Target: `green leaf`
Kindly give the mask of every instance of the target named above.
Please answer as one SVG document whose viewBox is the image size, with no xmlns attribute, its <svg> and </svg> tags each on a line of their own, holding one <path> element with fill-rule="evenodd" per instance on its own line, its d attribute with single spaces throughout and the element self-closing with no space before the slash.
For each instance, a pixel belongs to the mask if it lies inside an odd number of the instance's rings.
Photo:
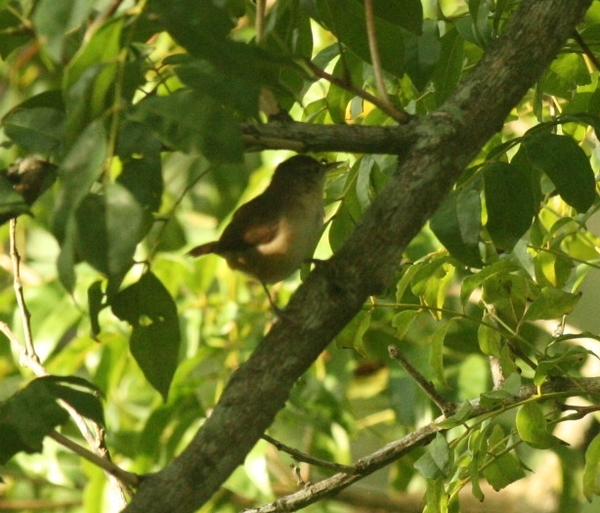
<svg viewBox="0 0 600 513">
<path fill-rule="evenodd" d="M 465 401 L 467 402 L 462 403 L 458 410 L 450 417 L 449 417 L 439 424 L 440 427 L 446 429 L 458 426 L 462 424 L 466 421 L 470 419 L 473 415 L 474 405 L 469 401 Z"/>
<path fill-rule="evenodd" d="M 464 39 L 461 37 L 456 29 L 452 28 L 441 38 L 441 50 L 437 65 L 433 74 L 432 79 L 435 89 L 435 95 L 438 105 L 444 102 L 456 88 L 462 74 L 464 55 Z"/>
<path fill-rule="evenodd" d="M 480 487 L 481 475 L 481 464 L 484 457 L 487 444 L 487 438 L 480 429 L 474 428 L 470 433 L 468 440 L 468 449 L 463 449 L 460 444 L 456 448 L 455 455 L 461 454 L 462 466 L 467 466 L 469 475 L 471 481 L 472 495 L 480 501 L 484 501 L 484 494 Z"/>
<path fill-rule="evenodd" d="M 549 286 L 557 288 L 564 287 L 571 275 L 574 265 L 573 260 L 568 256 L 558 253 L 542 250 L 535 255 L 533 260 L 536 279 L 541 286 Z"/>
<path fill-rule="evenodd" d="M 465 277 L 462 283 L 460 296 L 462 306 L 465 307 L 474 291 L 484 283 L 489 278 L 496 275 L 500 275 L 518 270 L 519 268 L 515 263 L 509 260 L 499 260 L 481 270 L 481 271 Z"/>
<path fill-rule="evenodd" d="M 489 2 L 480 0 L 472 0 L 468 3 L 470 14 L 472 16 L 459 20 L 458 26 L 461 27 L 461 22 L 465 23 L 470 22 L 469 24 L 470 32 L 465 36 L 465 30 L 462 31 L 465 38 L 484 48 L 488 46 L 490 38 L 490 26 L 488 22 L 491 7 Z"/>
<path fill-rule="evenodd" d="M 185 90 L 180 90 L 165 97 L 150 96 L 138 103 L 132 115 L 132 119 L 145 124 L 154 130 L 163 143 L 174 149 L 178 149 L 188 153 L 200 152 L 211 161 L 232 163 L 241 161 L 242 155 L 242 146 L 239 126 L 232 114 L 224 109 L 208 96 L 196 92 Z"/>
<path fill-rule="evenodd" d="M 85 379 L 75 376 L 46 376 L 39 379 L 44 381 L 50 392 L 54 395 L 56 399 L 60 399 L 67 403 L 81 415 L 92 420 L 101 426 L 105 426 L 104 415 L 101 403 L 99 399 L 101 392 L 97 387 Z"/>
<path fill-rule="evenodd" d="M 113 97 L 111 93 L 117 80 L 118 67 L 117 59 L 121 49 L 120 40 L 124 22 L 124 18 L 114 18 L 98 29 L 86 45 L 82 47 L 66 68 L 62 86 L 65 92 L 67 111 L 66 134 L 68 145 L 77 138 L 82 129 L 104 113 Z"/>
<path fill-rule="evenodd" d="M 479 326 L 477 335 L 479 346 L 482 352 L 487 355 L 499 357 L 501 352 L 502 344 L 502 336 L 499 330 L 493 325 L 494 321 L 487 313 L 485 313 Z"/>
<path fill-rule="evenodd" d="M 101 330 L 98 318 L 100 311 L 108 305 L 104 301 L 105 295 L 102 289 L 102 281 L 99 280 L 93 283 L 88 289 L 88 305 L 92 336 L 96 338 L 99 334 Z"/>
<path fill-rule="evenodd" d="M 511 327 L 515 328 L 521 323 L 531 291 L 533 285 L 529 279 L 520 275 L 514 274 L 494 274 L 485 280 L 483 284 L 483 299 L 486 303 L 494 306 L 497 316 Z"/>
<path fill-rule="evenodd" d="M 522 320 L 532 321 L 542 319 L 555 319 L 567 315 L 572 312 L 581 297 L 581 293 L 572 293 L 552 287 L 545 287 L 529 306 Z"/>
<path fill-rule="evenodd" d="M 365 25 L 364 7 L 358 0 L 347 0 L 343 2 L 332 2 L 328 0 L 316 0 L 318 12 L 317 21 L 322 24 L 355 53 L 363 62 L 372 63 Z M 403 33 L 400 27 L 375 15 L 375 31 L 377 35 L 382 67 L 387 71 L 399 77 L 403 75 Z"/>
<path fill-rule="evenodd" d="M 167 290 L 154 274 L 148 272 L 142 276 L 138 282 L 128 287 L 117 294 L 112 303 L 112 312 L 121 319 L 128 322 L 133 328 L 130 340 L 130 349 L 133 356 L 151 385 L 160 393 L 165 401 L 174 374 L 177 367 L 180 343 L 180 331 L 176 305 Z"/>
<path fill-rule="evenodd" d="M 77 261 L 75 253 L 75 223 L 73 222 L 68 225 L 65 236 L 61 242 L 61 250 L 57 259 L 57 269 L 59 280 L 68 292 L 73 292 L 76 283 L 75 268 Z"/>
<path fill-rule="evenodd" d="M 494 490 L 498 491 L 516 481 L 525 477 L 525 473 L 519 461 L 512 454 L 506 453 L 492 460 L 492 463 L 484 467 L 483 471 L 483 475 Z"/>
<path fill-rule="evenodd" d="M 479 246 L 481 226 L 481 206 L 480 191 L 476 188 L 461 188 L 453 191 L 448 195 L 430 221 L 430 226 L 435 235 L 446 248 L 452 256 L 468 266 L 479 268 L 483 266 Z"/>
<path fill-rule="evenodd" d="M 444 480 L 433 478 L 427 480 L 425 499 L 427 504 L 423 510 L 423 513 L 449 513 L 448 495 L 445 490 L 444 484 Z"/>
<path fill-rule="evenodd" d="M 2 120 L 2 125 L 7 136 L 16 144 L 28 152 L 44 155 L 56 155 L 61 148 L 65 116 L 63 112 L 52 108 L 42 106 L 29 108 L 18 107 L 10 111 Z"/>
<path fill-rule="evenodd" d="M 257 118 L 258 114 L 260 87 L 258 83 L 249 81 L 242 76 L 232 76 L 224 72 L 208 61 L 190 58 L 185 60 L 174 69 L 183 82 L 199 93 L 209 96 L 215 101 L 228 106 L 245 117 Z M 169 60 L 165 59 L 165 64 L 169 64 Z"/>
<path fill-rule="evenodd" d="M 102 120 L 97 120 L 86 127 L 69 151 L 59 167 L 58 175 L 61 180 L 61 184 L 55 206 L 55 210 L 53 218 L 53 231 L 60 243 L 65 237 L 67 226 L 73 213 L 81 201 L 88 193 L 92 185 L 99 175 L 106 156 L 107 146 L 106 135 Z"/>
<path fill-rule="evenodd" d="M 402 303 L 405 299 L 406 292 L 407 288 L 411 285 L 412 281 L 416 275 L 420 268 L 427 264 L 423 262 L 418 262 L 411 265 L 406 266 L 402 275 L 396 286 L 396 302 Z"/>
<path fill-rule="evenodd" d="M 347 120 L 347 109 L 350 102 L 356 95 L 348 90 L 331 83 L 327 91 L 326 98 L 327 109 L 334 123 L 345 123 Z M 363 70 L 363 64 L 354 54 L 350 53 L 343 58 L 338 59 L 333 68 L 332 75 L 341 80 L 349 80 L 353 83 L 361 83 L 363 80 L 362 74 Z"/>
<path fill-rule="evenodd" d="M 91 193 L 83 198 L 77 209 L 75 216 L 77 227 L 77 252 L 79 256 L 99 271 L 109 277 L 118 277 L 123 275 L 131 266 L 133 262 L 133 255 L 142 235 L 143 217 L 143 211 L 131 193 L 124 187 L 116 183 L 108 183 L 101 194 Z"/>
<path fill-rule="evenodd" d="M 428 19 L 423 22 L 422 27 L 422 32 L 418 37 L 413 34 L 409 34 L 405 35 L 404 40 L 406 59 L 405 69 L 418 91 L 424 89 L 430 80 L 438 62 L 441 50 L 441 39 L 439 33 L 439 28 L 436 21 Z"/>
<path fill-rule="evenodd" d="M 398 313 L 393 316 L 392 321 L 392 325 L 395 329 L 395 337 L 401 340 L 403 339 L 413 323 L 416 317 L 420 313 L 419 310 L 414 309 L 410 310 L 406 310 Z"/>
<path fill-rule="evenodd" d="M 33 453 L 42 451 L 43 438 L 50 433 L 55 427 L 64 423 L 69 417 L 67 412 L 56 403 L 56 398 L 47 387 L 44 381 L 34 380 L 0 405 L 0 464 L 4 464 L 13 456 L 19 452 Z"/>
<path fill-rule="evenodd" d="M 373 0 L 373 9 L 375 16 L 406 29 L 416 34 L 420 34 L 423 20 L 423 8 L 420 0 Z"/>
<path fill-rule="evenodd" d="M 430 363 L 436 377 L 441 384 L 446 387 L 449 387 L 445 375 L 443 359 L 445 338 L 449 329 L 454 324 L 452 320 L 443 323 L 441 327 L 437 329 L 431 338 L 430 359 Z"/>
<path fill-rule="evenodd" d="M 429 446 L 427 452 L 415 462 L 414 467 L 427 479 L 438 479 L 447 476 L 451 466 L 451 452 L 444 436 L 439 433 Z"/>
<path fill-rule="evenodd" d="M 518 395 L 521 385 L 521 377 L 519 373 L 514 370 L 505 380 L 499 389 L 493 390 L 480 394 L 480 405 L 486 408 L 495 408 L 503 404 L 508 400 L 513 399 Z M 502 368 L 505 373 L 511 372 L 506 365 L 506 372 L 504 365 Z"/>
<path fill-rule="evenodd" d="M 225 9 L 219 8 L 217 3 L 200 0 L 180 0 L 176 2 L 169 0 L 149 0 L 148 5 L 149 11 L 155 13 L 160 23 L 184 46 L 189 50 L 200 54 L 218 50 L 219 42 L 223 41 L 235 25 L 229 14 Z"/>
<path fill-rule="evenodd" d="M 532 382 L 537 386 L 541 386 L 549 375 L 553 373 L 560 375 L 566 375 L 572 368 L 581 366 L 593 353 L 581 346 L 569 344 L 568 345 L 555 343 L 548 349 L 549 355 L 539 358 L 534 377 Z"/>
<path fill-rule="evenodd" d="M 265 38 L 263 43 L 267 49 L 272 51 L 273 54 L 281 53 L 282 45 L 286 54 L 302 57 L 313 55 L 313 37 L 310 17 L 299 1 L 292 1 L 290 2 L 276 2 L 269 11 L 269 18 L 265 32 Z"/>
<path fill-rule="evenodd" d="M 519 435 L 523 441 L 535 448 L 542 449 L 546 449 L 557 446 L 560 441 L 548 432 L 546 419 L 540 407 L 536 402 L 528 401 L 519 408 L 516 418 L 516 425 Z"/>
<path fill-rule="evenodd" d="M 342 244 L 354 229 L 363 212 L 358 195 L 356 183 L 361 164 L 359 160 L 352 167 L 346 178 L 344 187 L 345 191 L 341 203 L 332 219 L 329 234 L 329 243 L 335 252 Z"/>
<path fill-rule="evenodd" d="M 363 339 L 364 335 L 371 326 L 372 314 L 372 310 L 361 310 L 346 326 L 336 338 L 336 345 L 341 348 L 349 348 L 353 349 L 362 355 L 365 355 L 365 351 Z"/>
<path fill-rule="evenodd" d="M 522 384 L 521 374 L 516 370 L 511 373 L 508 376 L 502 384 L 501 389 L 509 393 L 512 397 L 516 397 L 519 395 Z M 507 373 L 505 371 L 505 376 Z"/>
<path fill-rule="evenodd" d="M 80 414 L 97 422 L 102 425 L 104 424 L 102 408 L 97 396 L 99 390 L 88 381 L 78 377 L 70 376 L 45 376 L 32 381 L 26 386 L 0 405 L 0 464 L 4 464 L 13 456 L 19 452 L 33 453 L 42 451 L 43 439 L 56 427 L 64 423 L 69 417 L 68 412 L 57 403 L 57 399 L 63 400 L 77 410 Z M 76 388 L 83 388 L 83 391 Z"/>
<path fill-rule="evenodd" d="M 525 136 L 523 143 L 527 157 L 531 164 L 543 172 L 551 179 L 560 195 L 564 201 L 575 208 L 580 212 L 584 212 L 588 210 L 597 197 L 594 174 L 589 161 L 582 149 L 569 137 L 546 133 Z"/>
<path fill-rule="evenodd" d="M 531 225 L 534 214 L 534 198 L 531 186 L 531 178 L 520 168 L 512 164 L 501 162 L 496 162 L 486 167 L 484 175 L 485 183 L 485 194 L 488 219 L 487 224 L 487 229 L 495 245 L 506 251 L 510 251 Z"/>
<path fill-rule="evenodd" d="M 155 15 L 159 23 L 183 46 L 193 55 L 209 61 L 223 72 L 228 79 L 238 83 L 246 81 L 251 89 L 247 92 L 254 93 L 258 85 L 268 84 L 274 89 L 281 90 L 281 82 L 299 84 L 301 79 L 306 73 L 290 59 L 286 59 L 279 50 L 273 57 L 263 49 L 226 38 L 235 25 L 230 13 L 220 7 L 223 3 L 209 2 L 202 0 L 182 0 L 175 2 L 168 0 L 152 0 L 149 4 L 149 11 Z M 212 91 L 211 96 L 215 93 L 215 98 L 222 93 Z"/>
<path fill-rule="evenodd" d="M 160 208 L 164 186 L 163 181 L 161 152 L 162 146 L 155 134 L 149 127 L 132 121 L 127 121 L 122 124 L 117 147 L 117 152 L 122 162 L 122 170 L 117 179 L 118 183 L 126 187 L 135 198 L 145 212 L 157 212 Z"/>
<path fill-rule="evenodd" d="M 589 502 L 592 502 L 594 495 L 600 495 L 600 435 L 596 435 L 595 437 L 588 446 L 585 453 L 585 463 L 583 477 L 583 491 L 584 495 Z"/>
<path fill-rule="evenodd" d="M 110 19 L 110 20 L 95 31 L 92 36 L 79 50 L 70 62 L 66 69 L 63 84 L 63 89 L 67 91 L 74 86 L 92 69 L 98 65 L 112 63 L 118 56 L 121 50 L 121 43 L 120 39 L 125 19 L 119 17 Z M 100 88 L 93 96 L 98 101 L 102 95 L 101 90 L 108 91 L 108 84 L 104 84 Z M 108 76 L 105 80 L 108 82 Z"/>
<path fill-rule="evenodd" d="M 10 54 L 16 49 L 27 44 L 37 44 L 37 40 L 32 32 L 30 27 L 25 26 L 23 22 L 23 18 L 20 14 L 17 9 L 6 9 L 7 0 L 0 1 L 0 30 L 2 34 L 0 38 L 0 57 L 5 61 Z"/>
<path fill-rule="evenodd" d="M 412 292 L 421 299 L 423 303 L 431 308 L 430 312 L 439 321 L 442 317 L 442 309 L 446 300 L 447 291 L 456 270 L 454 266 L 447 258 L 439 258 L 419 268 L 412 281 L 411 286 Z"/>
<path fill-rule="evenodd" d="M 547 71 L 543 79 L 543 85 L 544 93 L 557 96 L 568 99 L 571 99 L 574 93 L 580 85 L 585 85 L 590 83 L 590 75 L 582 55 L 569 52 L 564 54 L 559 54 L 553 61 L 550 67 Z"/>
<path fill-rule="evenodd" d="M 43 46 L 45 50 L 55 62 L 62 62 L 64 49 L 67 43 L 67 38 L 70 31 L 85 22 L 93 7 L 93 2 L 90 0 L 41 0 L 36 6 L 33 17 L 33 21 L 37 34 L 44 43 Z"/>
</svg>

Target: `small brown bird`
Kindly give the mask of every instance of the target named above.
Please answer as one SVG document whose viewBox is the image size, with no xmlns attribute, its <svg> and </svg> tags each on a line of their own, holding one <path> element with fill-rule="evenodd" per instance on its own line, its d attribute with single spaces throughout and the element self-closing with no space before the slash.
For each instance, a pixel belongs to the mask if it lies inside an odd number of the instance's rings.
<svg viewBox="0 0 600 513">
<path fill-rule="evenodd" d="M 230 268 L 242 271 L 260 281 L 267 293 L 269 301 L 273 304 L 266 285 L 282 281 L 299 268 L 303 263 L 311 258 L 322 232 L 324 215 L 323 198 L 326 172 L 342 163 L 322 163 L 306 155 L 297 155 L 281 163 L 276 169 L 270 184 L 263 193 L 239 208 L 234 214 L 219 240 L 203 244 L 192 249 L 188 254 L 195 257 L 215 253 L 225 258 Z"/>
</svg>

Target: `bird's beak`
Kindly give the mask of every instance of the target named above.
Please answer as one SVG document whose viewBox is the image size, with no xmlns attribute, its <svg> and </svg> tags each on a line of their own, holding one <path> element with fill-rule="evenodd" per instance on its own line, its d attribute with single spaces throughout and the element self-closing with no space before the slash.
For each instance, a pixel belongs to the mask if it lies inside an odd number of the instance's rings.
<svg viewBox="0 0 600 513">
<path fill-rule="evenodd" d="M 342 165 L 347 163 L 344 161 L 336 161 L 338 162 L 328 163 L 323 163 L 323 166 L 326 171 L 330 171 L 337 168 Z"/>
</svg>

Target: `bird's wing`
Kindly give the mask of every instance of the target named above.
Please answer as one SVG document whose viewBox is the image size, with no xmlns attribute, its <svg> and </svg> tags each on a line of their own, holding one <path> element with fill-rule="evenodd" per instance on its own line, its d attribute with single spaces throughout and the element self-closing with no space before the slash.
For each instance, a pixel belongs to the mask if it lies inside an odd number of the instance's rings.
<svg viewBox="0 0 600 513">
<path fill-rule="evenodd" d="M 265 209 L 265 202 L 266 198 L 263 197 L 260 201 L 256 198 L 240 207 L 235 213 L 231 221 L 224 231 L 218 243 L 218 251 L 242 251 L 258 245 L 265 244 L 271 241 L 278 233 L 280 217 L 278 205 L 271 205 L 272 208 Z"/>
</svg>

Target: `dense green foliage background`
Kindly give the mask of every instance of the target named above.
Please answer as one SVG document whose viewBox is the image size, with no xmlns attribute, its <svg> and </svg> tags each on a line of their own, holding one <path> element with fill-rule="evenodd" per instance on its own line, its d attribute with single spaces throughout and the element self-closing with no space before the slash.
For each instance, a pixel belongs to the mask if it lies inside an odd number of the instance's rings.
<svg viewBox="0 0 600 513">
<path fill-rule="evenodd" d="M 32 154 L 41 160 L 45 193 L 30 200 L 14 193 L 23 180 L 5 172 L 0 189 L 0 213 L 8 217 L 30 211 L 0 229 L 6 252 L 0 256 L 0 320 L 6 325 L 0 348 L 0 507 L 28 511 L 116 511 L 122 506 L 102 470 L 48 437 L 55 430 L 86 445 L 59 399 L 106 429 L 106 444 L 116 465 L 138 475 L 165 468 L 185 446 L 213 408 L 230 376 L 248 357 L 275 319 L 262 288 L 212 256 L 192 261 L 185 251 L 216 236 L 235 208 L 263 190 L 275 165 L 293 153 L 265 140 L 258 154 L 241 128 L 267 120 L 258 100 L 267 89 L 292 119 L 306 123 L 390 126 L 407 116 L 423 116 L 435 111 L 452 93 L 500 33 L 519 1 L 373 1 L 380 67 L 373 64 L 373 43 L 368 41 L 363 1 L 281 0 L 272 3 L 257 39 L 255 5 L 242 0 L 208 1 L 0 0 L 1 167 Z M 300 452 L 345 465 L 433 421 L 441 412 L 403 367 L 387 355 L 393 343 L 447 402 L 461 405 L 445 426 L 451 429 L 349 490 L 360 490 L 306 508 L 315 512 L 343 512 L 423 508 L 415 499 L 425 495 L 426 511 L 459 511 L 459 504 L 501 501 L 507 511 L 595 512 L 600 488 L 600 457 L 596 397 L 535 396 L 514 400 L 523 384 L 543 385 L 555 377 L 598 377 L 595 300 L 574 326 L 569 317 L 578 304 L 586 275 L 599 264 L 597 172 L 600 111 L 596 52 L 600 41 L 600 2 L 594 1 L 576 34 L 471 165 L 431 221 L 412 242 L 398 266 L 395 286 L 370 300 L 293 390 L 268 434 Z M 349 162 L 327 181 L 326 199 L 328 224 L 315 256 L 325 259 L 339 248 L 396 168 L 397 155 L 328 152 L 317 156 Z M 300 462 L 292 472 L 293 458 L 262 440 L 203 511 L 229 512 L 260 505 L 332 474 L 332 470 Z M 285 305 L 307 269 L 274 288 L 278 304 Z M 35 352 L 51 378 L 34 379 L 35 359 L 25 347 L 29 322 Z M 389 101 L 378 105 L 377 71 L 382 71 Z M 530 469 L 556 469 L 536 488 Z M 469 419 L 477 398 L 490 413 Z M 30 320 L 18 304 L 17 270 Z M 569 413 L 582 419 L 576 428 L 560 419 Z M 14 243 L 22 259 L 18 268 L 8 249 Z M 512 499 L 493 490 L 516 489 Z"/>
</svg>

